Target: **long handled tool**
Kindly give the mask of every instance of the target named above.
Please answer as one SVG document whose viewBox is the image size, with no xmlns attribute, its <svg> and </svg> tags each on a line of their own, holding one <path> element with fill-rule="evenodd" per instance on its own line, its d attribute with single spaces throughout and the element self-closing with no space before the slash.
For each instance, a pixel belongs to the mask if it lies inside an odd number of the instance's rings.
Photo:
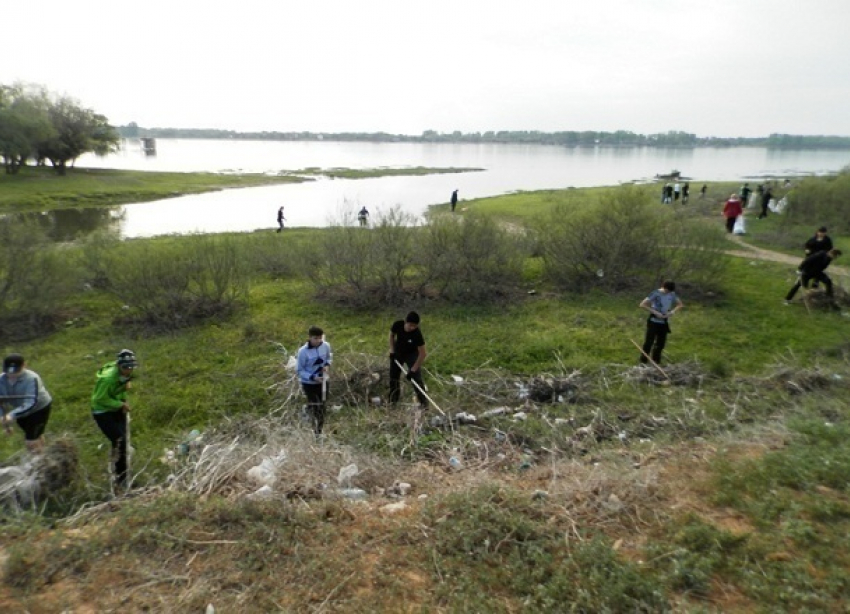
<svg viewBox="0 0 850 614">
<path fill-rule="evenodd" d="M 671 379 L 667 373 L 647 354 L 639 344 L 632 339 L 630 340 L 639 350 L 644 357 L 665 377 L 668 382 L 671 382 Z"/>
<path fill-rule="evenodd" d="M 414 379 L 410 378 L 410 380 L 419 392 L 444 416 L 446 416 L 445 412 L 440 408 L 437 404 L 422 388 Z M 399 367 L 406 377 L 408 375 L 408 371 L 405 368 L 399 361 L 394 359 L 395 364 Z"/>
</svg>

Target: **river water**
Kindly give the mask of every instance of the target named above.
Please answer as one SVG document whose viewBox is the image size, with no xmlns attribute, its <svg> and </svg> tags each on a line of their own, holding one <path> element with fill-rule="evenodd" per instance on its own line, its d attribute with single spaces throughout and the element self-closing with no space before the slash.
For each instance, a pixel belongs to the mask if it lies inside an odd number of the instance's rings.
<svg viewBox="0 0 850 614">
<path fill-rule="evenodd" d="M 430 205 L 447 202 L 452 191 L 458 188 L 461 208 L 464 200 L 521 191 L 597 186 L 651 180 L 656 174 L 678 169 L 694 183 L 835 172 L 850 164 L 850 152 L 818 150 L 780 151 L 763 148 L 704 148 L 682 149 L 633 148 L 569 148 L 539 145 L 304 142 L 167 139 L 157 139 L 157 155 L 146 156 L 136 140 L 126 140 L 121 151 L 102 157 L 87 155 L 77 160 L 77 167 L 108 168 L 156 171 L 273 173 L 309 168 L 449 167 L 485 169 L 478 172 L 353 180 L 320 180 L 304 183 L 229 190 L 117 207 L 108 217 L 124 237 L 140 237 L 174 233 L 245 231 L 275 227 L 277 209 L 284 205 L 287 226 L 325 226 L 366 206 L 373 214 L 397 206 L 418 216 Z M 71 233 L 74 214 L 65 214 L 65 231 Z M 79 211 L 88 224 L 99 215 Z"/>
</svg>

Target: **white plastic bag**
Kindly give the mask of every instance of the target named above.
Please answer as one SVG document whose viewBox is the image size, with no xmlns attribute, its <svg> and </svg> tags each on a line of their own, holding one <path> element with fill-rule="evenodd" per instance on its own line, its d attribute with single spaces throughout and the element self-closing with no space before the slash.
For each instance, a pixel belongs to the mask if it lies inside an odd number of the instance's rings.
<svg viewBox="0 0 850 614">
<path fill-rule="evenodd" d="M 733 234 L 738 235 L 742 235 L 746 234 L 744 216 L 740 214 L 736 219 L 735 223 L 733 227 Z"/>
</svg>

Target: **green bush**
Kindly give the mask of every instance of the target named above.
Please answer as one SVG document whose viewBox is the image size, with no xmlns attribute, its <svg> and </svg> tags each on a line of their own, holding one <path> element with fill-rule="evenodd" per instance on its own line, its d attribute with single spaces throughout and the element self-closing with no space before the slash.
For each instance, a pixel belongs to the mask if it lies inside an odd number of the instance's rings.
<svg viewBox="0 0 850 614">
<path fill-rule="evenodd" d="M 415 253 L 422 277 L 422 286 L 430 288 L 442 298 L 457 302 L 476 302 L 500 297 L 518 285 L 521 280 L 524 261 L 528 253 L 524 232 L 510 231 L 490 216 L 470 214 L 462 217 L 446 216 L 435 216 L 422 230 L 421 241 Z"/>
<path fill-rule="evenodd" d="M 0 220 L 0 333 L 8 339 L 25 339 L 51 329 L 58 318 L 63 304 L 73 292 L 79 276 L 73 262 L 62 256 L 62 248 L 51 243 L 43 230 L 35 220 L 21 216 L 8 216 Z"/>
<path fill-rule="evenodd" d="M 834 177 L 822 177 L 803 180 L 788 196 L 789 204 L 783 217 L 784 223 L 809 223 L 815 226 L 826 224 L 834 234 L 850 232 L 850 166 Z"/>
<path fill-rule="evenodd" d="M 158 329 L 175 329 L 190 325 L 199 320 L 229 315 L 247 301 L 249 280 L 244 262 L 239 256 L 236 242 L 231 236 L 197 235 L 188 239 L 132 242 L 126 241 L 105 249 L 100 254 L 101 270 L 106 275 L 108 290 L 126 305 L 128 322 L 141 324 Z"/>
<path fill-rule="evenodd" d="M 626 186 L 605 194 L 598 205 L 587 207 L 577 213 L 560 205 L 537 225 L 539 248 L 544 261 L 546 276 L 561 288 L 576 292 L 584 292 L 592 288 L 616 291 L 650 287 L 664 279 L 671 279 L 706 289 L 716 285 L 722 270 L 718 250 L 721 238 L 716 230 L 687 224 L 678 214 L 656 204 L 644 190 L 631 186 Z"/>
</svg>

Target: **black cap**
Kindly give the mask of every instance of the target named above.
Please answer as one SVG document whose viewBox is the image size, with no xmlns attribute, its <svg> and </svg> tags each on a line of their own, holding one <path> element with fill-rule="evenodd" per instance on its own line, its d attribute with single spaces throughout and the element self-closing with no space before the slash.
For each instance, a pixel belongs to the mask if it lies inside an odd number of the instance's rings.
<svg viewBox="0 0 850 614">
<path fill-rule="evenodd" d="M 23 369 L 24 361 L 24 357 L 20 354 L 9 354 L 4 360 L 3 365 L 3 372 L 9 374 L 19 373 Z"/>
<path fill-rule="evenodd" d="M 818 232 L 822 232 L 825 233 L 827 232 L 827 228 L 826 226 L 822 226 L 818 228 Z"/>
</svg>

